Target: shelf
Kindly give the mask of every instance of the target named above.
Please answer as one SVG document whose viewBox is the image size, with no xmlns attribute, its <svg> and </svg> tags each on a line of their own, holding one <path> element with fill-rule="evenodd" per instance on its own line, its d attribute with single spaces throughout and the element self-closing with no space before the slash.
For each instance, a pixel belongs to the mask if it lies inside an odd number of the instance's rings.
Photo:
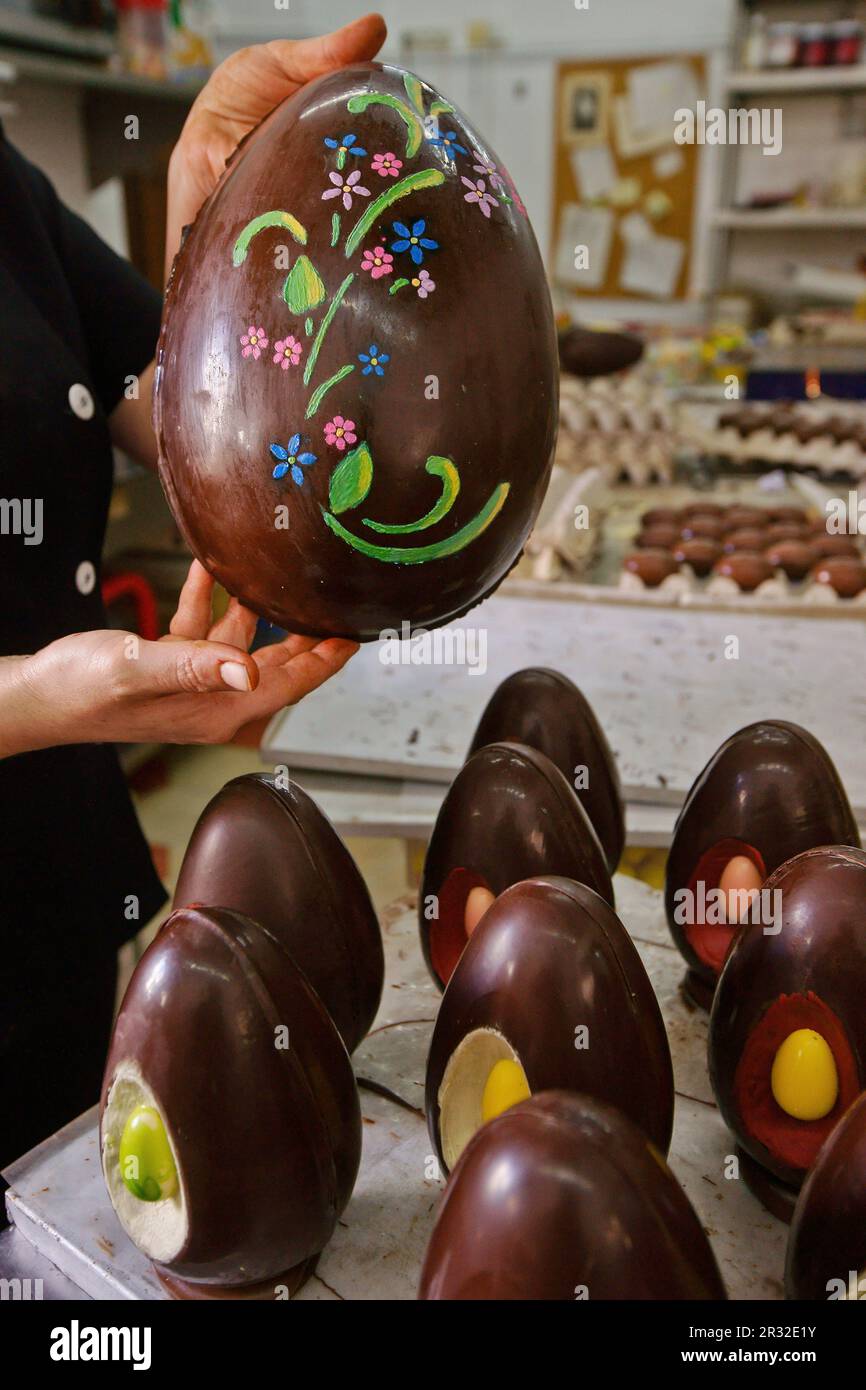
<svg viewBox="0 0 866 1390">
<path fill-rule="evenodd" d="M 21 79 L 151 97 L 158 100 L 190 105 L 201 88 L 201 82 L 190 82 L 184 79 L 159 81 L 111 69 L 103 63 L 91 63 L 4 46 L 0 43 L 0 90 L 5 83 L 13 84 Z"/>
<path fill-rule="evenodd" d="M 711 225 L 716 228 L 757 231 L 777 231 L 813 229 L 836 230 L 866 229 L 866 209 L 827 209 L 786 208 L 779 210 L 718 210 L 711 216 Z"/>
<path fill-rule="evenodd" d="M 859 65 L 819 68 L 794 68 L 775 71 L 770 69 L 734 71 L 726 75 L 725 84 L 728 91 L 741 94 L 782 92 L 805 95 L 820 92 L 842 92 L 866 88 L 866 65 Z"/>
</svg>

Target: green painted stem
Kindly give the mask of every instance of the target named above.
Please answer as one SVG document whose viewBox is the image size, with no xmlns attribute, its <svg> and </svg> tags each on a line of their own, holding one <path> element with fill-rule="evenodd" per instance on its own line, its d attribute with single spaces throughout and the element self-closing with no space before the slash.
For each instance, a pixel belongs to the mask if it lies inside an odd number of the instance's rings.
<svg viewBox="0 0 866 1390">
<path fill-rule="evenodd" d="M 305 418 L 309 419 L 314 416 L 327 392 L 335 385 L 354 370 L 354 364 L 346 364 L 318 387 L 311 397 L 305 412 Z"/>
<path fill-rule="evenodd" d="M 435 187 L 443 183 L 446 177 L 441 170 L 430 168 L 412 173 L 384 192 L 367 208 L 346 239 L 345 254 L 347 258 L 353 254 L 361 240 L 384 211 L 399 200 L 420 189 Z"/>
<path fill-rule="evenodd" d="M 301 245 L 306 245 L 307 233 L 302 224 L 291 214 L 278 210 L 274 210 L 263 214 L 249 222 L 244 228 L 237 239 L 233 249 L 233 264 L 237 267 L 245 260 L 250 242 L 261 230 L 271 227 L 285 227 Z"/>
<path fill-rule="evenodd" d="M 411 282 L 408 278 L 403 277 L 396 280 L 389 290 L 389 295 L 393 295 Z"/>
<path fill-rule="evenodd" d="M 460 490 L 460 480 L 458 470 L 450 459 L 439 456 L 429 456 L 424 469 L 427 473 L 440 478 L 442 482 L 442 490 L 440 498 L 430 511 L 416 521 L 403 524 L 385 524 L 364 518 L 363 524 L 371 529 L 384 534 L 406 534 L 423 530 L 433 526 L 450 511 Z"/>
<path fill-rule="evenodd" d="M 332 222 L 331 245 L 332 247 L 336 245 L 339 238 L 340 230 L 340 215 L 336 212 L 332 214 Z"/>
<path fill-rule="evenodd" d="M 336 292 L 323 318 L 316 336 L 313 342 L 308 360 L 303 375 L 304 384 L 308 386 L 325 336 L 332 320 L 354 278 L 354 273 L 350 273 L 345 278 Z"/>
<path fill-rule="evenodd" d="M 449 537 L 426 546 L 404 548 L 374 545 L 352 534 L 330 513 L 323 509 L 323 515 L 326 523 L 333 532 L 353 548 L 371 558 L 388 563 L 403 564 L 418 564 L 452 555 L 462 550 L 489 526 L 503 506 L 511 486 L 504 482 L 496 488 L 481 511 L 466 525 Z"/>
</svg>

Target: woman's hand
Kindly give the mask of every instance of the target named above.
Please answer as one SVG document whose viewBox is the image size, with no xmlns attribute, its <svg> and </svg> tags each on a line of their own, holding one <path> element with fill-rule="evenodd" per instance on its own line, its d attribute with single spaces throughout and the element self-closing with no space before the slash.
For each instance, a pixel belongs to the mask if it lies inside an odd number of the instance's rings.
<svg viewBox="0 0 866 1390">
<path fill-rule="evenodd" d="M 250 654 L 247 649 L 256 629 L 256 616 L 233 599 L 223 617 L 213 624 L 211 612 L 213 581 L 197 560 L 192 563 L 168 637 L 152 643 L 129 633 L 110 630 L 75 634 L 59 639 L 32 656 L 8 658 L 0 663 L 0 756 L 61 744 L 96 742 L 220 743 L 230 740 L 241 726 L 295 703 L 341 669 L 358 648 L 354 641 L 293 636 Z"/>
<path fill-rule="evenodd" d="M 306 83 L 323 74 L 375 56 L 387 35 L 382 16 L 372 13 L 322 37 L 299 40 L 280 40 L 239 50 L 218 66 L 193 104 L 169 165 L 166 255 L 166 275 L 179 246 L 183 226 L 191 224 L 203 202 L 218 184 L 226 162 L 239 143 L 273 108 Z"/>
</svg>

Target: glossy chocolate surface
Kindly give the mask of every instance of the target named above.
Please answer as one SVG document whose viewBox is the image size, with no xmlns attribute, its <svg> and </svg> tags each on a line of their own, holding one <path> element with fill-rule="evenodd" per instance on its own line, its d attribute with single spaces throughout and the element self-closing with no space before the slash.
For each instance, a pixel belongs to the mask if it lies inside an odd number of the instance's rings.
<svg viewBox="0 0 866 1390">
<path fill-rule="evenodd" d="M 723 549 L 726 555 L 738 551 L 761 551 L 769 541 L 769 528 L 764 529 L 752 527 L 736 528 L 736 530 L 725 533 L 723 544 Z"/>
<path fill-rule="evenodd" d="M 322 1250 L 350 1196 L 360 1160 L 361 1122 L 358 1095 L 348 1054 L 321 1001 L 286 952 L 256 923 L 226 909 L 179 909 L 168 918 L 136 968 L 119 1011 L 109 1051 L 100 1110 L 100 1125 L 117 1065 L 133 1060 L 151 1089 L 173 1143 L 188 1216 L 187 1242 L 167 1268 L 181 1278 L 212 1285 L 245 1285 L 280 1276 Z M 276 1028 L 287 1027 L 290 1046 L 275 1047 Z"/>
<path fill-rule="evenodd" d="M 295 782 L 281 789 L 272 776 L 249 774 L 230 781 L 210 802 L 198 820 L 182 863 L 173 906 L 199 905 L 227 907 L 250 917 L 268 930 L 290 953 L 326 1007 L 350 1052 L 367 1033 L 380 1002 L 384 976 L 384 956 L 378 921 L 365 884 L 348 850 L 313 800 Z"/>
<path fill-rule="evenodd" d="M 552 308 L 542 261 L 521 200 L 497 154 L 433 89 L 397 67 L 364 62 L 321 77 L 284 102 L 247 139 L 193 225 L 176 260 L 165 303 L 154 398 L 161 480 L 178 525 L 194 553 L 227 590 L 259 614 L 292 631 L 370 640 L 406 621 L 429 629 L 464 613 L 494 589 L 518 558 L 545 494 L 557 423 L 558 367 Z"/>
<path fill-rule="evenodd" d="M 752 592 L 773 575 L 773 567 L 765 556 L 756 551 L 738 550 L 733 553 L 721 556 L 713 568 L 713 573 L 732 579 L 743 592 Z"/>
<path fill-rule="evenodd" d="M 675 894 L 688 886 L 703 856 L 723 841 L 734 841 L 752 847 L 760 856 L 767 876 L 790 857 L 819 845 L 838 843 L 860 844 L 857 825 L 836 768 L 819 742 L 801 727 L 784 721 L 761 721 L 737 731 L 723 743 L 694 781 L 677 819 L 666 868 L 665 908 L 672 937 L 687 962 L 707 984 L 713 985 L 717 972 L 697 954 L 683 927 L 674 920 Z M 707 882 L 707 889 L 717 887 L 717 880 Z"/>
<path fill-rule="evenodd" d="M 590 1301 L 617 1299 L 725 1299 L 725 1289 L 703 1227 L 678 1182 L 641 1131 L 613 1108 L 588 1097 L 554 1091 L 532 1097 L 484 1126 L 467 1146 L 448 1183 L 423 1265 L 418 1298 L 426 1300 L 575 1300 L 580 1289 Z"/>
<path fill-rule="evenodd" d="M 667 1153 L 673 1124 L 674 1091 L 670 1052 L 658 1002 L 633 942 L 611 906 L 585 885 L 554 875 L 516 883 L 498 898 L 479 923 L 448 983 L 436 1020 L 427 1064 L 426 1107 L 431 1140 L 445 1166 L 439 1130 L 439 1092 L 448 1062 L 464 1037 L 474 1029 L 489 1028 L 501 1034 L 518 1054 L 532 1094 L 554 1089 L 582 1092 L 613 1105 L 643 1130 L 663 1153 Z M 576 1029 L 586 1027 L 588 1046 L 576 1047 Z"/>
<path fill-rule="evenodd" d="M 618 772 L 608 740 L 590 704 L 578 688 L 562 673 L 543 668 L 526 668 L 507 677 L 492 695 L 478 723 L 467 758 L 489 743 L 514 742 L 534 748 L 546 755 L 574 787 L 578 769 L 586 769 L 587 786 L 574 789 L 601 842 L 611 874 L 615 872 L 625 840 L 624 814 Z"/>
<path fill-rule="evenodd" d="M 470 886 L 460 887 L 466 873 L 497 895 L 516 882 L 541 875 L 560 875 L 585 883 L 613 906 L 614 894 L 602 845 L 572 785 L 544 753 L 521 744 L 505 742 L 483 746 L 467 760 L 452 784 L 439 811 L 426 854 L 419 905 L 419 922 L 423 952 L 434 979 L 442 986 L 463 939 L 463 909 Z M 432 899 L 440 908 L 439 919 L 428 920 L 425 910 Z"/>
<path fill-rule="evenodd" d="M 816 582 L 832 587 L 839 596 L 845 598 L 855 598 L 866 586 L 866 564 L 859 558 L 840 555 L 820 560 L 814 567 L 813 576 Z"/>
<path fill-rule="evenodd" d="M 576 325 L 559 335 L 559 359 L 563 371 L 583 379 L 606 375 L 629 368 L 641 358 L 644 348 L 643 341 L 633 335 L 589 330 Z"/>
<path fill-rule="evenodd" d="M 773 568 L 781 568 L 790 580 L 798 581 L 804 578 L 814 564 L 814 557 L 811 547 L 803 540 L 784 540 L 768 546 L 765 552 L 766 557 Z"/>
<path fill-rule="evenodd" d="M 667 577 L 678 572 L 678 564 L 671 553 L 661 549 L 646 549 L 636 551 L 625 557 L 624 564 L 625 570 L 638 576 L 648 588 L 658 587 Z"/>
<path fill-rule="evenodd" d="M 783 996 L 808 995 L 833 1013 L 845 1036 L 853 1059 L 855 1092 L 866 1084 L 866 1014 L 862 1005 L 866 991 L 866 856 L 860 848 L 825 844 L 789 859 L 766 882 L 767 892 L 778 890 L 781 896 L 780 930 L 774 933 L 749 925 L 738 933 L 717 985 L 710 1021 L 708 1056 L 710 1077 L 722 1116 L 749 1154 L 783 1181 L 795 1186 L 802 1181 L 806 1167 L 783 1162 L 757 1139 L 744 1119 L 738 1098 L 737 1069 L 748 1042 L 770 1006 Z M 830 1128 L 853 1097 L 845 1097 L 841 1085 L 835 1108 L 820 1125 Z M 790 1121 L 777 1106 L 780 1123 L 805 1127 L 805 1122 Z"/>
<path fill-rule="evenodd" d="M 680 541 L 673 549 L 674 558 L 680 564 L 689 564 L 697 577 L 705 577 L 722 554 L 722 548 L 718 541 L 697 537 L 693 539 Z"/>
<path fill-rule="evenodd" d="M 847 1297 L 851 1297 L 851 1277 L 853 1273 L 855 1290 L 866 1270 L 866 1094 L 862 1094 L 848 1109 L 824 1144 L 801 1189 L 791 1226 L 786 1257 L 785 1288 L 788 1299 L 824 1301 L 833 1293 L 839 1298 L 838 1280 L 845 1284 Z M 866 1288 L 858 1291 L 861 1300 Z"/>
</svg>

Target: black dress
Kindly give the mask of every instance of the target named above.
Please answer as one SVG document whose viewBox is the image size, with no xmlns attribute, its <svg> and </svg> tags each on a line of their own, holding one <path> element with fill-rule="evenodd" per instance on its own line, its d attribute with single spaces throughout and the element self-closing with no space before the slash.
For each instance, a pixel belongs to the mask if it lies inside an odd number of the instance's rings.
<svg viewBox="0 0 866 1390">
<path fill-rule="evenodd" d="M 62 635 L 108 626 L 100 596 L 100 560 L 112 483 L 112 462 L 107 417 L 123 395 L 129 377 L 141 373 L 154 354 L 161 306 L 158 294 L 59 201 L 49 182 L 7 143 L 0 135 L 0 656 L 29 654 Z M 112 744 L 59 747 L 0 760 L 0 1168 L 96 1101 L 110 1029 L 118 947 L 135 934 L 165 901 Z"/>
</svg>

